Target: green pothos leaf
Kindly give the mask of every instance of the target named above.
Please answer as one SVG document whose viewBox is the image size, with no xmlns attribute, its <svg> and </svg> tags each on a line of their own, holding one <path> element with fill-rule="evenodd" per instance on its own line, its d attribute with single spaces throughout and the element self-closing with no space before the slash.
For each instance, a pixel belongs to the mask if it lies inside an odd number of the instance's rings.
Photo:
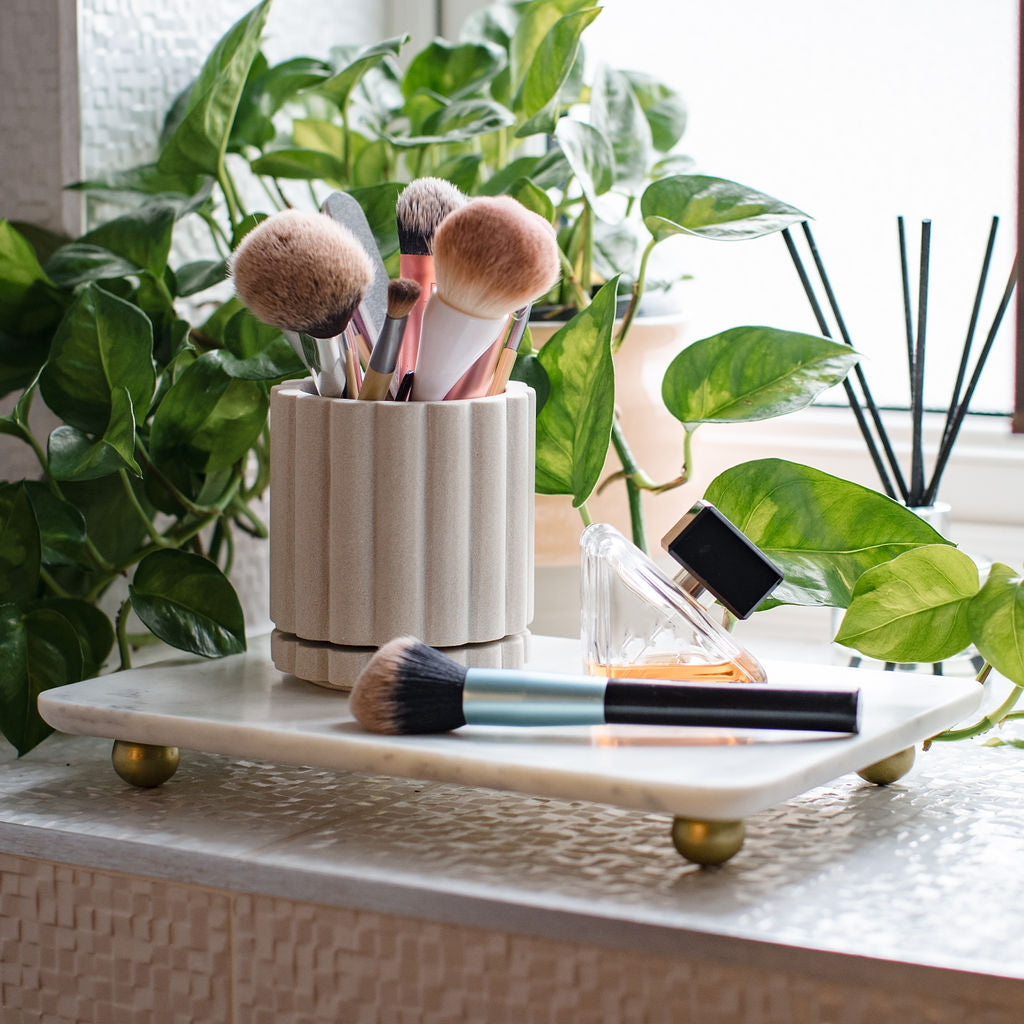
<svg viewBox="0 0 1024 1024">
<path fill-rule="evenodd" d="M 62 425 L 52 430 L 48 442 L 48 451 L 51 471 L 57 480 L 83 480 L 96 479 L 125 468 L 141 478 L 142 472 L 135 459 L 135 421 L 130 394 L 125 387 L 111 390 L 111 417 L 104 434 L 96 441 L 74 427 Z"/>
<path fill-rule="evenodd" d="M 1000 673 L 1017 685 L 1024 686 L 1024 576 L 1005 564 L 995 563 L 991 568 L 984 585 L 967 606 L 967 620 L 971 638 L 984 658 Z"/>
<path fill-rule="evenodd" d="M 233 586 L 215 564 L 201 556 L 173 549 L 155 551 L 141 560 L 135 572 L 129 591 L 133 609 L 154 635 L 174 647 L 207 657 L 216 657 L 245 651 L 244 616 Z"/>
<path fill-rule="evenodd" d="M 704 496 L 773 561 L 784 572 L 784 581 L 774 593 L 771 603 L 848 607 L 857 580 L 867 570 L 920 545 L 946 543 L 942 537 L 913 512 L 879 492 L 806 466 L 777 459 L 763 459 L 744 463 L 722 472 L 710 485 Z"/>
<path fill-rule="evenodd" d="M 947 545 L 926 545 L 904 552 L 893 559 L 867 570 L 856 583 L 851 602 L 836 637 L 836 642 L 883 661 L 903 663 L 941 662 L 969 645 L 968 612 L 970 599 L 979 591 L 978 568 L 969 556 Z"/>
<path fill-rule="evenodd" d="M 45 690 L 75 681 L 82 677 L 83 661 L 81 644 L 73 625 L 65 616 L 54 610 L 45 608 L 24 612 L 14 604 L 0 605 L 0 730 L 22 756 L 53 731 L 41 717 L 37 709 L 37 697 Z"/>
<path fill-rule="evenodd" d="M 737 327 L 690 344 L 672 360 L 663 378 L 662 395 L 667 409 L 688 428 L 704 422 L 748 422 L 766 419 L 802 409 L 825 390 L 843 379 L 860 358 L 856 352 L 845 344 L 820 337 L 766 327 Z"/>
<path fill-rule="evenodd" d="M 39 530 L 30 499 L 24 483 L 0 483 L 0 602 L 14 602 L 34 597 L 38 584 L 41 561 L 41 546 Z"/>
<path fill-rule="evenodd" d="M 536 490 L 541 493 L 573 495 L 573 507 L 579 507 L 589 496 L 596 484 L 607 454 L 614 412 L 614 369 L 611 351 L 618 277 L 602 287 L 589 306 L 583 309 L 546 342 L 538 354 L 538 359 L 551 384 L 548 398 L 537 418 Z"/>
<path fill-rule="evenodd" d="M 156 166 L 161 173 L 219 175 L 238 106 L 251 68 L 259 52 L 259 43 L 270 7 L 270 0 L 262 0 L 229 29 L 210 53 L 186 99 L 179 119 L 164 144 Z"/>
<path fill-rule="evenodd" d="M 644 222 L 654 238 L 659 241 L 676 234 L 688 234 L 721 240 L 739 240 L 753 238 L 779 231 L 797 221 L 807 219 L 807 215 L 794 207 L 736 182 L 702 175 L 676 175 L 655 181 L 646 189 L 641 198 L 641 210 Z"/>
</svg>

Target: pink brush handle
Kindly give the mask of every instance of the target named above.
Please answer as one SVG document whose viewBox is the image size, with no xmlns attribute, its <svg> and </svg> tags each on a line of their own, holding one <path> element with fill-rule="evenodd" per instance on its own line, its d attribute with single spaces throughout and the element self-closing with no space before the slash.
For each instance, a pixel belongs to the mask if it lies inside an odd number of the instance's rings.
<svg viewBox="0 0 1024 1024">
<path fill-rule="evenodd" d="M 469 315 L 447 304 L 439 292 L 435 292 L 424 313 L 418 358 L 414 376 L 412 401 L 441 401 L 473 363 L 490 348 L 502 322 L 502 318 L 480 318 Z"/>
<path fill-rule="evenodd" d="M 487 394 L 507 332 L 507 321 L 502 326 L 495 341 L 473 364 L 445 396 L 447 400 L 481 397 Z"/>
<path fill-rule="evenodd" d="M 436 286 L 433 257 L 429 255 L 407 254 L 402 253 L 400 257 L 399 271 L 400 276 L 414 279 L 421 287 L 420 296 L 408 317 L 401 347 L 399 353 L 393 380 L 395 389 L 408 372 L 415 370 L 418 354 L 423 312 Z"/>
</svg>

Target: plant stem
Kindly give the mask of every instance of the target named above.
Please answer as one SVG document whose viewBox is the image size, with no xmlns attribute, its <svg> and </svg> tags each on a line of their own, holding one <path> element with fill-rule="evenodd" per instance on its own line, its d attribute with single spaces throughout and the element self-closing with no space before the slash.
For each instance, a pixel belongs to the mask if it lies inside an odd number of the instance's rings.
<svg viewBox="0 0 1024 1024">
<path fill-rule="evenodd" d="M 587 527 L 591 525 L 593 521 L 586 502 L 583 502 L 578 508 L 578 510 L 585 527 Z"/>
<path fill-rule="evenodd" d="M 497 139 L 497 152 L 496 165 L 499 169 L 504 167 L 507 159 L 508 139 L 508 128 L 502 128 L 498 130 Z"/>
<path fill-rule="evenodd" d="M 252 510 L 245 502 L 238 501 L 231 507 L 240 528 L 261 539 L 267 538 L 269 532 L 266 525 Z M 247 527 L 242 519 L 247 520 L 252 525 Z"/>
<path fill-rule="evenodd" d="M 257 175 L 256 177 L 267 197 L 276 208 L 281 209 L 281 201 L 277 195 L 273 192 L 267 182 L 265 177 L 261 175 Z"/>
<path fill-rule="evenodd" d="M 222 159 L 218 167 L 217 179 L 228 208 L 228 217 L 233 236 L 242 220 L 233 189 L 233 184 Z"/>
<path fill-rule="evenodd" d="M 352 163 L 351 158 L 351 149 L 349 133 L 349 124 L 347 110 L 342 108 L 341 115 L 343 132 L 342 147 L 342 160 L 344 171 L 346 184 L 351 184 Z"/>
<path fill-rule="evenodd" d="M 613 353 L 619 350 L 624 341 L 635 318 L 639 303 L 644 291 L 648 262 L 657 240 L 652 238 L 643 252 L 638 274 L 633 286 L 630 302 L 617 335 L 613 341 L 612 348 Z"/>
<path fill-rule="evenodd" d="M 130 604 L 130 598 L 126 598 L 121 604 L 116 617 L 116 632 L 120 661 L 118 671 L 126 670 L 131 668 L 130 646 L 127 634 L 127 621 Z"/>
<path fill-rule="evenodd" d="M 40 566 L 39 572 L 41 580 L 59 597 L 67 598 L 72 596 L 65 588 L 60 585 L 44 567 Z"/>
<path fill-rule="evenodd" d="M 981 718 L 978 722 L 971 726 L 956 730 L 948 730 L 931 738 L 928 742 L 937 741 L 955 741 L 972 738 L 982 734 L 997 726 L 1008 717 L 1024 691 L 1024 686 L 1014 685 L 1009 695 L 1000 706 L 991 713 Z M 987 662 L 977 676 L 982 682 L 992 668 Z"/>
<path fill-rule="evenodd" d="M 590 292 L 593 276 L 592 268 L 593 246 L 593 212 L 588 202 L 584 200 L 581 216 L 582 221 L 583 233 L 579 279 L 582 287 L 586 293 Z"/>
<path fill-rule="evenodd" d="M 222 520 L 226 552 L 222 571 L 225 575 L 229 575 L 233 566 L 235 551 L 235 545 L 233 532 L 231 526 L 231 521 L 227 519 Z"/>
<path fill-rule="evenodd" d="M 145 465 L 146 469 L 164 488 L 188 513 L 199 516 L 205 516 L 212 512 L 220 512 L 232 498 L 237 488 L 237 484 L 240 480 L 240 470 L 236 469 L 235 475 L 229 483 L 220 499 L 212 505 L 206 506 L 197 505 L 186 496 L 155 466 L 141 441 L 137 437 L 136 444 L 136 449 Z"/>
<path fill-rule="evenodd" d="M 131 506 L 137 514 L 152 542 L 160 547 L 172 547 L 176 545 L 164 538 L 156 529 L 151 519 L 139 501 L 124 469 L 120 469 L 118 472 L 123 488 Z"/>
<path fill-rule="evenodd" d="M 34 452 L 48 481 L 55 483 L 50 473 L 47 456 L 34 436 L 31 432 L 25 429 L 25 440 L 30 445 Z"/>
<path fill-rule="evenodd" d="M 640 472 L 639 468 L 623 434 L 617 413 L 613 418 L 611 440 L 620 461 L 626 473 L 625 482 L 630 515 L 631 529 L 633 543 L 643 551 L 647 553 L 647 543 L 640 489 L 630 475 Z"/>
<path fill-rule="evenodd" d="M 115 565 L 104 557 L 96 547 L 93 541 L 87 535 L 84 542 L 86 549 L 100 571 L 109 572 L 116 572 Z"/>
<path fill-rule="evenodd" d="M 207 211 L 199 211 L 201 217 L 205 222 L 210 230 L 211 236 L 215 247 L 220 255 L 226 258 L 231 253 L 231 245 L 230 240 L 217 220 Z"/>
<path fill-rule="evenodd" d="M 567 286 L 572 294 L 572 301 L 576 306 L 578 310 L 582 310 L 588 303 L 588 299 L 584 292 L 576 275 L 575 269 L 565 252 L 559 247 L 559 256 L 563 274 L 563 285 Z"/>
<path fill-rule="evenodd" d="M 256 455 L 257 463 L 257 473 L 251 486 L 247 487 L 243 486 L 240 491 L 243 501 L 247 502 L 253 498 L 261 496 L 269 484 L 270 467 L 269 462 L 269 446 L 270 442 L 269 429 L 265 427 L 262 435 L 253 447 Z"/>
<path fill-rule="evenodd" d="M 277 177 L 272 177 L 271 180 L 275 190 L 282 209 L 288 209 L 292 208 L 292 204 L 288 199 Z"/>
</svg>

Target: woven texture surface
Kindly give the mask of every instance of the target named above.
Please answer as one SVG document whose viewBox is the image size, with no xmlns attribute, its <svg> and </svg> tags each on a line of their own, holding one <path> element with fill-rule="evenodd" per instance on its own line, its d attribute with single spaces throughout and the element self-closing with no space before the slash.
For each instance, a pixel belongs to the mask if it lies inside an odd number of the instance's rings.
<svg viewBox="0 0 1024 1024">
<path fill-rule="evenodd" d="M 375 913 L 323 907 L 279 898 L 231 893 L 0 855 L 0 1006 L 5 1024 L 103 1022 L 221 1024 L 318 1024 L 326 1021 L 521 1024 L 662 1024 L 792 1024 L 914 1022 L 933 1024 L 1009 1024 L 1020 1019 L 1016 1012 L 959 1000 L 937 1002 L 926 996 L 811 979 L 798 973 L 711 964 L 684 958 L 589 947 L 584 941 L 559 941 Z"/>
</svg>

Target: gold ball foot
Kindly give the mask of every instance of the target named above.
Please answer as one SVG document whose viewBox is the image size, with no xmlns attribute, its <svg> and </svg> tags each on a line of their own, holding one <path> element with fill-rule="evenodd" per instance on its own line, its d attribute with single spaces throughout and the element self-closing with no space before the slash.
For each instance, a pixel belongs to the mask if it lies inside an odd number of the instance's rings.
<svg viewBox="0 0 1024 1024">
<path fill-rule="evenodd" d="M 743 845 L 745 834 L 744 821 L 704 821 L 676 817 L 672 823 L 672 840 L 676 849 L 684 858 L 701 865 L 710 866 L 723 864 L 737 853 Z"/>
<path fill-rule="evenodd" d="M 115 772 L 127 783 L 140 788 L 150 788 L 159 786 L 173 776 L 179 765 L 179 751 L 177 747 L 173 747 L 136 743 L 128 741 L 116 740 L 113 745 L 111 759 Z"/>
<path fill-rule="evenodd" d="M 906 775 L 914 764 L 915 756 L 915 747 L 909 747 L 856 772 L 860 777 L 870 783 L 881 786 L 887 785 L 896 781 Z"/>
</svg>

